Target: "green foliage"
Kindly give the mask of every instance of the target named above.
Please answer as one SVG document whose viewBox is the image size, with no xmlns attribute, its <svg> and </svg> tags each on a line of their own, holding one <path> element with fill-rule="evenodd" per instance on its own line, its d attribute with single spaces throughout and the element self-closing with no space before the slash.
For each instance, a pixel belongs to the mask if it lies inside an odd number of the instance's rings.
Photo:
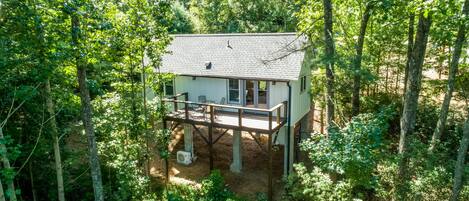
<svg viewBox="0 0 469 201">
<path fill-rule="evenodd" d="M 127 124 L 128 118 L 132 116 L 129 110 L 126 110 L 125 103 L 119 95 L 114 93 L 110 93 L 100 99 L 96 99 L 94 103 L 100 103 L 95 105 L 96 112 L 94 118 L 96 125 L 96 130 L 97 134 L 101 139 L 99 144 L 100 154 L 107 168 L 102 168 L 112 173 L 111 177 L 105 179 L 109 182 L 115 180 L 112 185 L 107 185 L 107 193 L 114 200 L 139 200 L 148 195 L 147 189 L 149 188 L 149 178 L 144 176 L 142 165 L 146 151 L 144 145 L 144 138 L 132 137 L 128 135 Z"/>
<path fill-rule="evenodd" d="M 292 14 L 299 8 L 297 7 L 293 0 L 192 0 L 189 5 L 189 10 L 194 16 L 195 31 L 199 33 L 220 33 L 253 32 L 290 32 L 295 30 L 296 20 Z"/>
<path fill-rule="evenodd" d="M 15 144 L 14 144 L 12 139 L 11 136 L 7 135 L 8 136 L 4 136 L 4 138 L 0 140 L 0 144 L 3 144 L 6 148 L 6 150 L 0 149 L 0 158 L 2 158 L 6 156 L 10 161 L 14 161 L 20 156 L 21 152 L 20 153 L 21 145 Z M 13 168 L 5 168 L 3 167 L 0 171 L 0 177 L 2 181 L 6 184 L 8 182 L 14 181 L 17 174 L 17 171 Z M 9 196 L 13 193 L 20 195 L 21 191 L 21 189 L 16 189 L 16 192 L 11 192 L 13 191 L 6 190 L 5 195 L 6 193 L 6 197 L 11 197 Z"/>
<path fill-rule="evenodd" d="M 201 194 L 201 195 L 204 199 L 201 200 L 208 201 L 218 201 L 233 200 L 234 196 L 234 194 L 225 187 L 225 184 L 224 179 L 221 175 L 220 170 L 216 170 L 212 172 L 208 178 L 202 181 Z"/>
<path fill-rule="evenodd" d="M 294 167 L 297 174 L 289 179 L 287 187 L 287 191 L 291 191 L 290 196 L 297 200 L 330 200 L 328 199 L 349 200 L 352 198 L 358 198 L 363 199 L 366 193 L 371 189 L 375 188 L 377 184 L 377 179 L 375 171 L 379 163 L 383 158 L 386 145 L 383 135 L 388 132 L 388 122 L 393 116 L 394 107 L 389 106 L 377 114 L 361 114 L 355 117 L 343 129 L 335 128 L 329 128 L 328 136 L 322 135 L 316 135 L 313 139 L 305 141 L 301 145 L 302 150 L 306 151 L 308 155 L 315 167 L 311 171 L 301 164 Z"/>
<path fill-rule="evenodd" d="M 379 161 L 382 157 L 384 144 L 383 135 L 387 132 L 389 119 L 393 116 L 393 107 L 389 107 L 376 115 L 372 114 L 361 114 L 353 118 L 349 124 L 344 129 L 332 128 L 329 131 L 328 136 L 318 135 L 317 139 L 309 140 L 301 144 L 303 150 L 307 152 L 313 163 L 323 171 L 341 175 L 350 180 L 352 186 L 362 186 L 366 188 L 372 187 L 375 182 L 373 176 L 374 169 Z"/>
<path fill-rule="evenodd" d="M 453 180 L 452 180 L 455 162 L 451 155 L 447 155 L 449 147 L 447 148 L 439 148 L 438 153 L 429 155 L 427 151 L 428 145 L 418 140 L 414 139 L 411 143 L 411 147 L 409 155 L 411 155 L 410 164 L 411 179 L 405 183 L 410 200 L 448 200 L 451 194 L 452 184 Z M 381 200 L 388 200 L 393 199 L 393 195 L 396 190 L 396 182 L 398 181 L 396 173 L 398 168 L 398 159 L 393 155 L 389 154 L 377 167 L 376 174 L 379 179 L 378 184 L 375 189 L 375 196 Z M 469 197 L 469 189 L 467 186 L 469 183 L 466 179 L 462 192 L 461 190 L 461 200 L 467 200 Z M 469 171 L 469 167 L 466 167 L 466 175 Z"/>
<path fill-rule="evenodd" d="M 187 185 L 171 185 L 166 189 L 168 198 L 166 199 L 169 201 L 194 201 L 198 200 L 198 193 L 199 195 L 198 189 L 195 188 Z"/>
<path fill-rule="evenodd" d="M 336 182 L 330 179 L 329 174 L 323 172 L 320 168 L 316 167 L 309 171 L 303 164 L 295 164 L 294 166 L 296 173 L 289 176 L 287 182 L 285 186 L 287 194 L 284 195 L 284 200 L 296 201 L 311 200 L 352 200 L 352 186 L 348 180 L 343 180 Z"/>
<path fill-rule="evenodd" d="M 174 33 L 192 33 L 194 28 L 194 27 L 190 14 L 186 8 L 180 3 L 176 0 L 172 5 L 171 7 L 173 15 L 172 18 L 172 24 L 169 28 L 169 32 Z"/>
<path fill-rule="evenodd" d="M 202 185 L 199 189 L 194 187 L 183 185 L 172 185 L 167 188 L 168 201 L 194 201 L 198 200 L 203 201 L 242 201 L 243 199 L 236 197 L 234 193 L 229 190 L 226 186 L 223 178 L 219 170 L 214 170 L 208 177 L 202 180 Z"/>
</svg>

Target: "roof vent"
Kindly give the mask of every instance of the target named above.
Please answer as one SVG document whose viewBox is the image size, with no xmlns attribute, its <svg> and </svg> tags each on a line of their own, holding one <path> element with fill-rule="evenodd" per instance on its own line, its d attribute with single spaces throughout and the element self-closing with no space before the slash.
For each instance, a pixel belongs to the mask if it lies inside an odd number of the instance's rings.
<svg viewBox="0 0 469 201">
<path fill-rule="evenodd" d="M 208 71 L 209 70 L 212 68 L 212 63 L 210 62 L 205 62 L 205 67 Z"/>
</svg>

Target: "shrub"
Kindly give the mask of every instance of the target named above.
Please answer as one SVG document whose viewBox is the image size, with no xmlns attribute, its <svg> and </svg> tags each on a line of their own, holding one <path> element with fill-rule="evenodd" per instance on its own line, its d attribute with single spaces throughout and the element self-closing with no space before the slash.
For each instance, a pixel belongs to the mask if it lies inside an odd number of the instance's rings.
<svg viewBox="0 0 469 201">
<path fill-rule="evenodd" d="M 170 185 L 167 190 L 166 195 L 169 201 L 241 201 L 244 200 L 236 196 L 233 192 L 228 189 L 225 185 L 224 179 L 219 171 L 215 170 L 206 178 L 201 181 L 202 185 L 200 189 L 195 187 L 184 185 Z"/>
<path fill-rule="evenodd" d="M 286 183 L 286 193 L 282 199 L 292 201 L 317 200 L 352 200 L 352 186 L 349 181 L 350 180 L 339 181 L 335 183 L 331 180 L 328 174 L 323 172 L 318 167 L 314 167 L 312 171 L 308 171 L 306 167 L 302 164 L 295 164 L 294 167 L 296 173 L 289 176 Z"/>
<path fill-rule="evenodd" d="M 361 186 L 366 188 L 370 188 L 374 185 L 375 181 L 373 174 L 376 167 L 377 163 L 382 157 L 384 145 L 383 138 L 383 134 L 388 130 L 388 121 L 392 116 L 393 108 L 388 108 L 377 114 L 362 114 L 354 117 L 350 123 L 343 129 L 333 128 L 329 130 L 329 136 L 319 135 L 316 140 L 308 140 L 301 145 L 303 150 L 308 152 L 310 158 L 315 165 L 324 171 L 340 175 L 348 179 L 355 186 Z"/>
<path fill-rule="evenodd" d="M 383 136 L 387 131 L 388 127 L 388 122 L 393 116 L 394 107 L 389 107 L 376 114 L 362 114 L 355 117 L 343 129 L 335 128 L 329 129 L 328 136 L 322 135 L 317 135 L 314 139 L 308 140 L 301 144 L 301 148 L 308 153 L 311 160 L 315 167 L 310 171 L 302 164 L 295 165 L 296 175 L 289 178 L 287 188 L 290 192 L 287 196 L 294 200 L 350 200 L 354 198 L 364 198 L 374 189 L 377 184 L 377 179 L 375 172 L 378 162 L 384 158 L 385 143 Z"/>
<path fill-rule="evenodd" d="M 219 170 L 215 170 L 210 174 L 208 178 L 204 179 L 202 182 L 202 186 L 200 191 L 203 198 L 202 200 L 207 201 L 217 201 L 234 200 L 235 198 L 234 194 L 227 188 L 225 186 L 224 178 L 222 177 L 220 172 Z"/>
</svg>

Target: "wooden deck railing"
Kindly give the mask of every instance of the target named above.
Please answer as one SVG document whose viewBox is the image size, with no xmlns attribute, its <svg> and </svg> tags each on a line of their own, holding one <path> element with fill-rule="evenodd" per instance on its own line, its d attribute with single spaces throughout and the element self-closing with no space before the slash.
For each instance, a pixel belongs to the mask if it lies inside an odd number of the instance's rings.
<svg viewBox="0 0 469 201">
<path fill-rule="evenodd" d="M 191 118 L 189 114 L 191 110 L 191 106 L 195 106 L 208 108 L 207 111 L 209 111 L 210 117 L 209 116 L 210 123 L 214 123 L 215 119 L 215 110 L 226 111 L 231 111 L 235 110 L 238 115 L 238 127 L 243 129 L 243 119 L 245 112 L 253 111 L 255 115 L 260 116 L 268 116 L 268 130 L 275 129 L 286 122 L 287 110 L 287 101 L 283 101 L 283 102 L 272 107 L 268 109 L 256 108 L 244 107 L 240 106 L 226 105 L 211 103 L 202 103 L 198 102 L 188 101 L 188 93 L 184 92 L 173 96 L 166 97 L 163 101 L 169 103 L 173 105 L 173 112 L 180 112 L 179 104 L 183 105 L 184 111 L 184 118 L 187 120 Z M 277 127 L 275 128 L 272 127 L 274 114 L 276 118 Z"/>
</svg>

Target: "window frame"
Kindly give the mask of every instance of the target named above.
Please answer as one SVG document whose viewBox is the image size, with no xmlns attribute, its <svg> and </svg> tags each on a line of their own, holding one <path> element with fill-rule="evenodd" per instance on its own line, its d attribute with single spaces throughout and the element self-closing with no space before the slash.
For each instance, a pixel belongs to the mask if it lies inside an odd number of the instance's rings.
<svg viewBox="0 0 469 201">
<path fill-rule="evenodd" d="M 304 92 L 305 90 L 306 92 L 306 87 L 307 83 L 306 85 L 307 80 L 307 76 L 306 75 L 302 75 L 304 76 L 301 76 L 300 81 L 300 93 Z"/>
<path fill-rule="evenodd" d="M 227 102 L 233 104 L 240 104 L 241 102 L 241 93 L 242 91 L 241 80 L 237 79 L 228 79 L 227 82 Z M 238 94 L 237 101 L 232 101 L 231 98 L 231 91 L 238 91 Z M 238 82 L 237 89 L 231 88 L 230 82 L 232 81 L 236 81 Z"/>
<path fill-rule="evenodd" d="M 174 79 L 172 79 L 169 81 L 164 82 L 164 87 L 163 85 L 164 89 L 163 87 L 164 91 L 164 95 L 167 96 L 174 96 L 175 94 L 175 84 Z M 172 89 L 171 94 L 166 93 L 169 91 L 167 91 L 168 83 L 171 83 L 172 87 Z"/>
</svg>

